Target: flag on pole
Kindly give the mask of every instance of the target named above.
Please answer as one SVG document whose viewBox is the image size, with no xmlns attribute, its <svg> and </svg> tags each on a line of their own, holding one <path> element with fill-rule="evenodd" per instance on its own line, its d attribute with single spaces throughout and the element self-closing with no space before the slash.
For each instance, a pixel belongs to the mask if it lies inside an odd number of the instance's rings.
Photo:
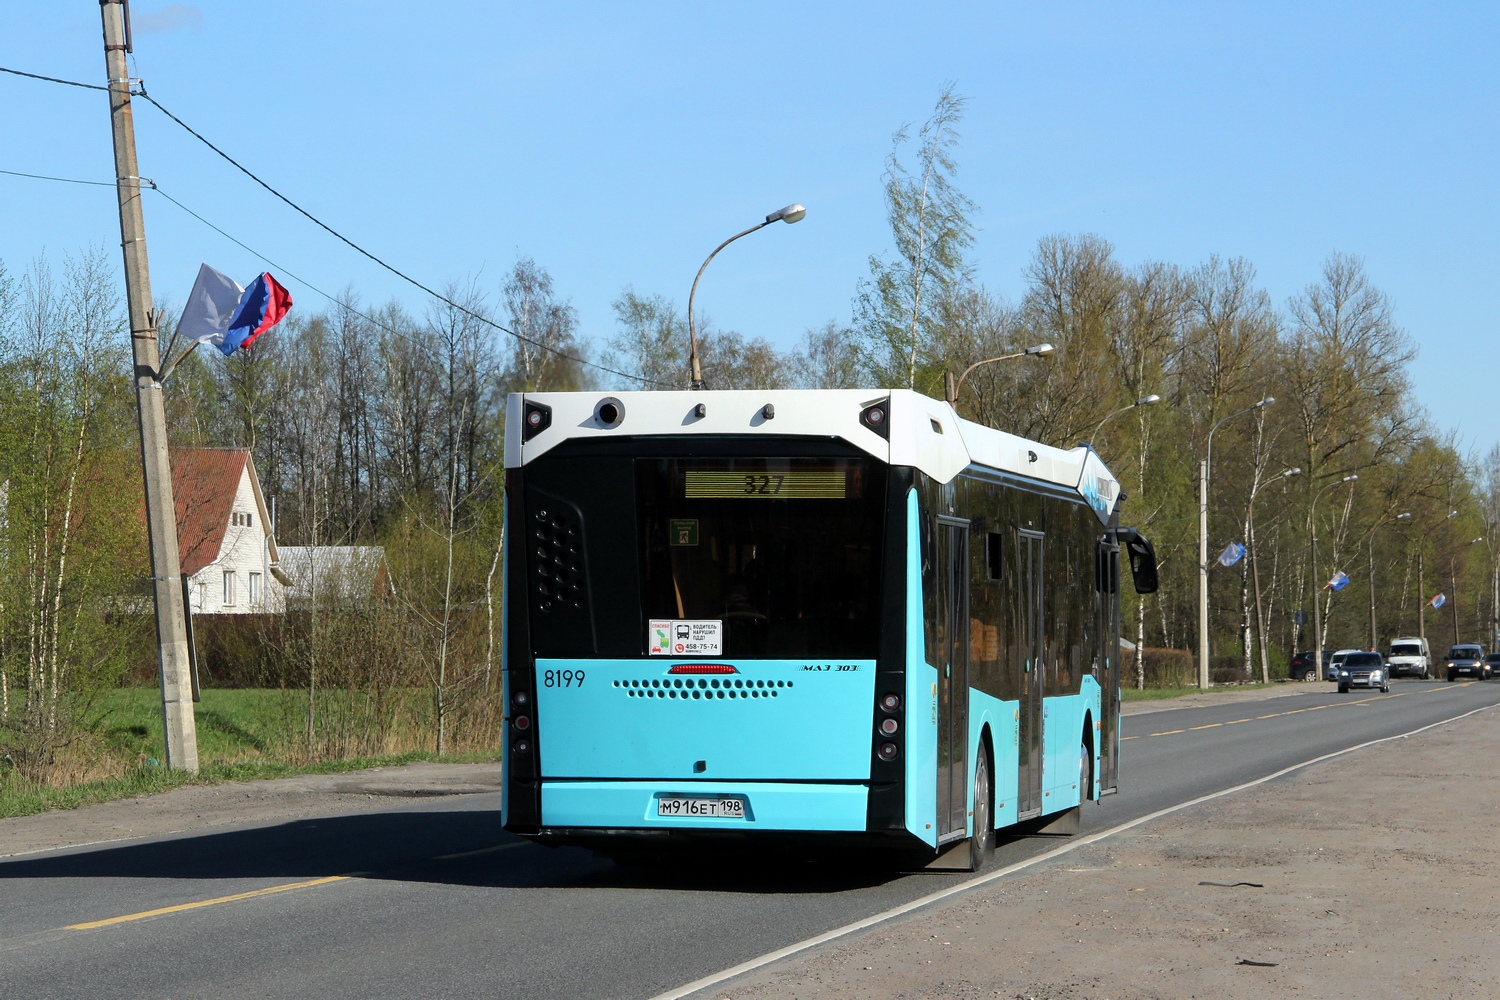
<svg viewBox="0 0 1500 1000">
<path fill-rule="evenodd" d="M 1443 607 L 1447 602 L 1445 594 L 1440 592 L 1432 597 L 1428 603 L 1432 608 L 1437 609 Z"/>
<path fill-rule="evenodd" d="M 1235 565 L 1246 554 L 1246 549 L 1244 545 L 1236 542 L 1231 542 L 1223 551 L 1218 558 L 1219 564 L 1226 567 Z"/>
<path fill-rule="evenodd" d="M 269 273 L 261 273 L 247 289 L 214 268 L 202 264 L 178 325 L 179 334 L 196 342 L 213 344 L 226 356 L 241 348 L 248 348 L 256 338 L 276 325 L 287 313 L 293 304 L 290 295 Z"/>
<path fill-rule="evenodd" d="M 1346 587 L 1349 583 L 1349 577 L 1343 572 L 1339 570 L 1325 587 L 1334 591 L 1340 591 Z"/>
</svg>

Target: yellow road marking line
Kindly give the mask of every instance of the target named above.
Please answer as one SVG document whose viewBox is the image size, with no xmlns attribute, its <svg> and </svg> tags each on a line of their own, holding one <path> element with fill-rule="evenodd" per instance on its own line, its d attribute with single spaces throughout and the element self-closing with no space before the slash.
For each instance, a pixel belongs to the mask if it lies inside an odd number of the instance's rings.
<svg viewBox="0 0 1500 1000">
<path fill-rule="evenodd" d="M 474 850 L 436 856 L 432 860 L 448 860 L 471 857 L 526 846 L 529 841 L 516 841 Z"/>
<path fill-rule="evenodd" d="M 1195 727 L 1189 727 L 1190 731 L 1195 731 L 1210 728 L 1214 728 L 1223 724 L 1221 723 L 1216 723 Z"/>
<path fill-rule="evenodd" d="M 299 882 L 283 884 L 221 897 L 163 907 L 141 912 L 69 925 L 64 929 L 73 930 L 89 930 L 148 918 L 156 916 L 185 911 L 246 899 L 337 882 L 349 879 L 350 875 L 336 875 Z"/>
<path fill-rule="evenodd" d="M 1184 733 L 1187 729 L 1177 729 L 1179 730 L 1174 730 L 1148 734 L 1151 736 L 1160 736 Z"/>
</svg>

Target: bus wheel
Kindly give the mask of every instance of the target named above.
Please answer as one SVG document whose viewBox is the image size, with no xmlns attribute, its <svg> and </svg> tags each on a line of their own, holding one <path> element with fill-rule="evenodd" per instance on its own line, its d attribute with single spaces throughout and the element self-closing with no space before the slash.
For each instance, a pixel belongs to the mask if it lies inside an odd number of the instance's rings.
<svg viewBox="0 0 1500 1000">
<path fill-rule="evenodd" d="M 975 872 L 981 871 L 989 860 L 994 848 L 994 837 L 991 813 L 991 777 L 988 751 L 981 746 L 975 770 L 973 797 L 973 831 L 970 841 L 970 859 L 969 870 Z"/>
<path fill-rule="evenodd" d="M 1079 778 L 1080 802 L 1080 809 L 1084 802 L 1091 800 L 1093 796 L 1092 754 L 1088 745 L 1085 741 L 1080 748 Z"/>
</svg>

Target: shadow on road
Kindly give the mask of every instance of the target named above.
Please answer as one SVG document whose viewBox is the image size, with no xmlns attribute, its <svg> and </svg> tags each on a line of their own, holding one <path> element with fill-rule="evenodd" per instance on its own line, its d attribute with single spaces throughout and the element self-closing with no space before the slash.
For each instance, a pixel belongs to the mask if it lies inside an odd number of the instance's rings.
<svg viewBox="0 0 1500 1000">
<path fill-rule="evenodd" d="M 709 856 L 666 857 L 641 864 L 622 865 L 577 848 L 550 849 L 503 834 L 495 811 L 449 811 L 377 813 L 315 819 L 253 829 L 220 832 L 0 862 L 0 881 L 26 879 L 132 878 L 193 880 L 256 879 L 300 880 L 358 872 L 364 878 L 482 887 L 535 888 L 618 888 L 709 891 L 757 894 L 842 892 L 874 886 L 901 877 L 895 868 L 872 870 L 854 859 L 789 857 L 784 851 L 774 855 L 721 851 Z"/>
</svg>

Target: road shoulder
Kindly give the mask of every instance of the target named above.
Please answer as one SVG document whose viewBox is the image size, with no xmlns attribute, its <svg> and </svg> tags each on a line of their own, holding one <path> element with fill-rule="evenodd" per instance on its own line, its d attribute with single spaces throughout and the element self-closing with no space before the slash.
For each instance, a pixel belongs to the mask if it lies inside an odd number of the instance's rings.
<svg viewBox="0 0 1500 1000">
<path fill-rule="evenodd" d="M 1030 872 L 990 883 L 946 904 L 759 970 L 704 996 L 731 998 L 881 997 L 1132 998 L 1307 996 L 1500 996 L 1500 961 L 1488 939 L 1500 919 L 1500 874 L 1487 855 L 1500 779 L 1490 763 L 1500 739 L 1500 711 L 1491 711 L 1409 738 L 1371 747 L 1126 831 Z"/>
</svg>

